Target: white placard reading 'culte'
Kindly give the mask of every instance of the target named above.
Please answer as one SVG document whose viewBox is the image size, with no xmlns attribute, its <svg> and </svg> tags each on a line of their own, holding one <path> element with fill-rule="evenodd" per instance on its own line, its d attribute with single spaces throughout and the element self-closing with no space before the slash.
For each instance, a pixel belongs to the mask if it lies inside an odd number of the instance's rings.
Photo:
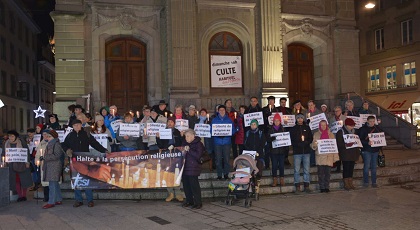
<svg viewBox="0 0 420 230">
<path fill-rule="evenodd" d="M 379 133 L 368 133 L 369 141 L 372 142 L 371 148 L 372 147 L 378 147 L 387 146 L 385 135 L 384 131 Z"/>
<path fill-rule="evenodd" d="M 291 145 L 291 141 L 290 134 L 289 132 L 283 132 L 281 133 L 276 133 L 269 135 L 272 137 L 276 137 L 276 140 L 272 141 L 272 148 L 277 148 L 281 147 L 290 146 Z"/>
<path fill-rule="evenodd" d="M 252 113 L 244 114 L 244 123 L 245 127 L 249 127 L 250 126 L 250 122 L 254 119 L 256 119 L 257 120 L 259 125 L 263 125 L 264 124 L 263 113 L 261 112 L 256 112 Z"/>
<path fill-rule="evenodd" d="M 28 162 L 28 149 L 26 148 L 6 148 L 5 151 L 5 162 L 11 163 L 9 162 Z"/>
<path fill-rule="evenodd" d="M 317 145 L 319 154 L 331 154 L 338 153 L 338 149 L 336 141 L 336 139 L 322 139 L 318 140 L 317 141 Z"/>
<path fill-rule="evenodd" d="M 232 136 L 232 124 L 212 124 L 212 136 Z"/>
<path fill-rule="evenodd" d="M 195 126 L 194 131 L 195 131 L 197 136 L 202 137 L 210 138 L 211 136 L 211 131 L 210 133 L 211 128 L 209 124 L 195 124 Z"/>
</svg>

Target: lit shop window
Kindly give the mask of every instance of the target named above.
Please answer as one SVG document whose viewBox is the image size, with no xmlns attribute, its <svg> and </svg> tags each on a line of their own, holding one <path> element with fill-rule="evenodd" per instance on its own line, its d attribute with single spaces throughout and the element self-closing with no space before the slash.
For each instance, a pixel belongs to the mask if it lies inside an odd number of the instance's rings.
<svg viewBox="0 0 420 230">
<path fill-rule="evenodd" d="M 379 69 L 375 69 L 367 71 L 368 83 L 368 87 L 369 91 L 373 91 L 380 90 L 380 82 Z"/>
<path fill-rule="evenodd" d="M 386 76 L 387 88 L 390 89 L 397 88 L 396 80 L 397 76 L 396 71 L 396 65 L 394 65 L 385 68 Z"/>
<path fill-rule="evenodd" d="M 408 62 L 410 63 L 405 63 L 403 64 L 404 68 L 404 82 L 405 86 L 409 87 L 410 86 L 415 86 L 416 84 L 416 71 L 415 62 Z"/>
</svg>

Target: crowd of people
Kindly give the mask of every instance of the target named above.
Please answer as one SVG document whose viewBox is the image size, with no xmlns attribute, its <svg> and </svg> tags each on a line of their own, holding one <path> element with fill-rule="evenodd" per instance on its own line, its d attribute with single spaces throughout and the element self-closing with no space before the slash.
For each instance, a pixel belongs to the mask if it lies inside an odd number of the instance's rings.
<svg viewBox="0 0 420 230">
<path fill-rule="evenodd" d="M 172 113 L 164 100 L 153 106 L 145 105 L 141 111 L 129 111 L 120 116 L 116 105 L 102 107 L 94 116 L 85 111 L 81 105 L 69 105 L 69 120 L 61 126 L 58 120 L 57 114 L 50 114 L 48 123 L 27 129 L 27 138 L 23 140 L 15 130 L 8 131 L 3 140 L 3 148 L 27 148 L 29 155 L 26 163 L 9 163 L 10 177 L 10 189 L 19 196 L 18 202 L 27 200 L 26 195 L 27 189 L 36 190 L 42 186 L 44 193 L 45 209 L 63 204 L 59 185 L 63 172 L 73 152 L 90 152 L 98 156 L 104 156 L 109 153 L 121 151 L 166 149 L 183 146 L 187 149 L 185 168 L 182 179 L 186 202 L 179 187 L 169 188 L 166 201 L 178 200 L 183 202 L 183 207 L 202 208 L 201 193 L 198 178 L 201 172 L 200 158 L 205 151 L 212 157 L 213 169 L 216 169 L 218 180 L 227 180 L 232 169 L 230 163 L 231 155 L 234 159 L 245 150 L 256 151 L 256 161 L 259 172 L 256 176 L 259 181 L 263 170 L 271 168 L 272 182 L 271 186 L 285 186 L 284 174 L 285 166 L 289 164 L 289 146 L 274 147 L 272 143 L 276 140 L 276 134 L 289 131 L 293 158 L 295 192 L 310 192 L 310 166 L 317 166 L 319 188 L 321 192 L 329 192 L 331 170 L 334 165 L 340 173 L 342 164 L 344 190 L 356 189 L 353 183 L 353 172 L 355 163 L 361 154 L 364 162 L 363 177 L 364 187 L 369 187 L 369 169 L 371 173 L 371 186 L 376 188 L 376 164 L 380 148 L 372 146 L 368 134 L 381 132 L 375 123 L 376 117 L 369 116 L 366 123 L 359 130 L 355 129 L 355 121 L 347 116 L 357 116 L 361 114 L 369 114 L 369 105 L 366 101 L 358 111 L 354 107 L 354 103 L 349 99 L 345 104 L 345 108 L 336 105 L 331 113 L 325 103 L 318 109 L 314 101 L 310 100 L 305 109 L 300 100 L 293 101 L 290 108 L 286 107 L 287 98 L 280 98 L 280 106 L 275 106 L 275 96 L 269 96 L 267 106 L 261 108 L 256 97 L 251 97 L 249 106 L 241 105 L 236 111 L 231 100 L 227 99 L 224 104 L 217 104 L 212 114 L 205 108 L 198 109 L 192 104 L 184 112 L 184 105 L 176 105 Z M 119 119 L 123 123 L 159 123 L 166 124 L 166 128 L 172 130 L 172 139 L 160 139 L 159 133 L 155 136 L 148 136 L 146 132 L 140 137 L 128 136 L 120 136 L 115 124 Z M 194 130 L 196 124 L 229 124 L 233 128 L 230 135 L 199 138 Z M 324 139 L 336 139 L 339 152 L 330 154 L 320 154 L 318 150 L 318 141 Z M 346 148 L 344 134 L 357 134 L 360 138 L 364 148 Z M 309 127 L 310 117 L 325 113 L 325 120 L 320 121 L 317 130 Z M 264 123 L 256 119 L 250 121 L 249 126 L 245 124 L 245 115 L 262 111 Z M 102 147 L 91 134 L 107 134 L 108 147 Z M 73 128 L 61 144 L 56 131 L 68 126 Z M 296 122 L 294 126 L 285 126 L 280 114 L 295 116 Z M 175 128 L 177 119 L 188 120 L 189 129 L 181 131 Z M 81 190 L 75 190 L 75 200 L 74 207 L 80 207 L 83 203 Z M 342 127 L 334 135 L 328 126 L 337 121 L 342 121 Z M 92 190 L 85 190 L 88 207 L 94 207 Z M 39 143 L 34 143 L 34 134 L 41 134 L 42 138 Z M 303 190 L 300 171 L 303 166 Z M 272 116 L 272 124 L 268 121 Z M 94 150 L 89 150 L 90 145 Z"/>
</svg>

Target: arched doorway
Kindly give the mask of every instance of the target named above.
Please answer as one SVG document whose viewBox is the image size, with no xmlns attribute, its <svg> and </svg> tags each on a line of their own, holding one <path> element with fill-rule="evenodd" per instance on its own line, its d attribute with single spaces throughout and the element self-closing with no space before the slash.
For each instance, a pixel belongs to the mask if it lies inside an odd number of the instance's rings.
<svg viewBox="0 0 420 230">
<path fill-rule="evenodd" d="M 313 50 L 309 47 L 302 44 L 290 44 L 288 47 L 288 70 L 289 92 L 289 98 L 291 103 L 299 98 L 302 102 L 302 104 L 305 108 L 308 101 L 314 99 L 314 79 L 313 75 L 314 71 L 313 56 Z"/>
<path fill-rule="evenodd" d="M 130 110 L 137 111 L 141 111 L 143 105 L 147 104 L 147 85 L 146 54 L 146 45 L 139 41 L 132 38 L 119 38 L 106 43 L 106 66 L 107 70 L 106 77 L 107 99 L 108 105 L 116 105 L 121 113 Z"/>
</svg>

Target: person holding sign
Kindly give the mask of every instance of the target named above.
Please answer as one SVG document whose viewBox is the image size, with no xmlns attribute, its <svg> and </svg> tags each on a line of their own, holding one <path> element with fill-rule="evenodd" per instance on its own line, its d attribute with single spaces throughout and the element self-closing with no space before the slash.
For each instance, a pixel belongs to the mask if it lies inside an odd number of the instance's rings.
<svg viewBox="0 0 420 230">
<path fill-rule="evenodd" d="M 104 117 L 101 115 L 96 115 L 95 118 L 95 123 L 93 126 L 91 130 L 91 134 L 106 134 L 107 136 L 107 147 L 108 152 L 112 152 L 111 151 L 112 135 L 109 129 L 107 129 L 104 123 Z M 90 152 L 94 154 L 99 154 L 99 152 L 97 150 L 93 149 L 92 148 Z"/>
<path fill-rule="evenodd" d="M 300 192 L 300 172 L 301 164 L 303 164 L 303 168 L 304 192 L 310 192 L 309 186 L 310 184 L 310 151 L 311 153 L 310 143 L 312 143 L 313 137 L 312 133 L 309 126 L 304 123 L 305 116 L 301 112 L 296 115 L 297 124 L 291 128 L 290 132 L 291 140 L 293 148 L 294 162 L 294 181 L 296 192 Z"/>
<path fill-rule="evenodd" d="M 116 139 L 120 142 L 119 150 L 122 151 L 130 151 L 137 150 L 137 142 L 140 137 L 140 129 L 139 131 L 137 127 L 138 132 L 138 136 L 130 136 L 128 135 L 120 136 L 121 128 L 117 131 Z M 124 122 L 121 124 L 134 124 L 133 114 L 129 112 L 128 112 L 124 114 Z"/>
<path fill-rule="evenodd" d="M 316 151 L 315 153 L 316 161 L 318 176 L 318 181 L 321 194 L 322 193 L 326 193 L 330 192 L 329 187 L 330 182 L 331 168 L 335 161 L 339 160 L 338 152 L 331 154 L 320 154 L 318 148 L 318 141 L 326 139 L 335 139 L 334 134 L 329 130 L 327 122 L 323 119 L 319 124 L 319 130 L 314 134 L 312 143 L 311 144 L 311 148 Z"/>
<path fill-rule="evenodd" d="M 216 169 L 216 162 L 215 158 L 213 142 L 213 138 L 211 136 L 209 137 L 204 137 L 204 145 L 208 154 L 211 156 L 212 162 L 212 169 Z M 211 126 L 211 122 L 212 118 L 210 118 L 210 117 L 207 110 L 204 108 L 200 109 L 199 124 L 206 124 Z"/>
<path fill-rule="evenodd" d="M 104 121 L 106 128 L 108 128 L 110 131 L 113 139 L 117 138 L 116 137 L 116 130 L 113 129 L 111 124 L 121 119 L 117 112 L 118 112 L 117 106 L 113 105 L 109 107 L 110 112 L 108 115 L 104 116 Z M 116 152 L 118 151 L 118 147 L 117 143 L 113 143 L 111 146 L 111 150 L 112 152 Z"/>
<path fill-rule="evenodd" d="M 217 179 L 220 180 L 222 179 L 222 173 L 225 180 L 229 179 L 228 175 L 230 171 L 230 166 L 229 159 L 230 161 L 231 143 L 231 136 L 235 134 L 237 130 L 232 121 L 228 116 L 226 112 L 226 108 L 223 104 L 218 107 L 218 114 L 214 117 L 212 121 L 212 125 L 217 124 L 230 124 L 232 127 L 232 131 L 230 135 L 226 136 L 214 136 L 214 146 L 216 157 Z M 222 161 L 224 165 L 222 168 Z"/>
<path fill-rule="evenodd" d="M 199 121 L 198 114 L 195 106 L 194 105 L 190 105 L 188 109 L 188 115 L 186 115 L 186 119 L 188 120 L 188 125 L 190 129 L 194 129 L 196 123 L 197 124 Z"/>
<path fill-rule="evenodd" d="M 360 138 L 363 146 L 362 151 L 362 156 L 364 164 L 363 171 L 363 187 L 367 188 L 369 185 L 369 168 L 371 172 L 371 177 L 372 187 L 376 188 L 378 186 L 376 182 L 377 178 L 376 174 L 377 163 L 379 152 L 382 147 L 372 147 L 373 143 L 369 138 L 369 134 L 382 132 L 375 124 L 376 119 L 374 116 L 370 116 L 367 118 L 367 122 L 360 130 Z"/>
<path fill-rule="evenodd" d="M 49 130 L 43 130 L 42 133 L 42 139 L 36 148 L 35 162 L 39 161 L 40 162 L 39 169 L 41 177 L 41 184 L 43 188 L 43 190 L 44 196 L 43 201 L 46 202 L 49 200 L 49 185 L 48 181 L 44 181 L 43 178 L 44 171 L 42 168 L 43 163 L 44 162 L 40 161 L 40 157 L 44 155 L 48 142 L 48 134 Z"/>
<path fill-rule="evenodd" d="M 244 150 L 254 151 L 258 152 L 255 158 L 257 161 L 257 167 L 259 171 L 256 176 L 257 180 L 261 180 L 262 174 L 264 167 L 264 147 L 266 143 L 266 138 L 264 133 L 262 129 L 261 131 L 258 126 L 259 125 L 257 120 L 253 119 L 251 122 L 250 126 L 250 130 L 249 130 L 245 133 Z"/>
<path fill-rule="evenodd" d="M 284 178 L 284 169 L 285 161 L 284 159 L 287 154 L 288 150 L 289 152 L 289 147 L 287 146 L 276 148 L 271 148 L 274 146 L 270 145 L 271 158 L 272 164 L 272 170 L 273 182 L 272 187 L 276 187 L 279 182 L 280 186 L 284 186 L 285 185 Z M 273 125 L 269 126 L 267 136 L 270 141 L 271 142 L 276 140 L 276 136 L 274 136 L 271 134 L 286 132 L 284 127 L 281 124 L 281 117 L 278 113 L 274 115 L 273 121 Z M 279 176 L 277 176 L 277 172 L 279 169 Z"/>
<path fill-rule="evenodd" d="M 250 104 L 245 112 L 245 114 L 260 112 L 263 112 L 263 110 L 260 106 L 258 102 L 258 98 L 254 96 L 250 98 Z M 264 130 L 264 125 L 260 125 L 259 129 L 262 130 Z M 249 127 L 245 127 L 245 132 L 249 130 L 251 128 Z"/>
<path fill-rule="evenodd" d="M 343 177 L 344 189 L 348 190 L 355 189 L 355 187 L 353 184 L 353 174 L 355 162 L 359 159 L 360 149 L 356 147 L 354 148 L 345 148 L 350 147 L 354 144 L 352 143 L 345 143 L 344 136 L 346 134 L 355 134 L 355 122 L 350 118 L 346 118 L 344 125 L 341 130 L 336 133 L 336 137 L 339 153 L 339 157 L 342 162 L 343 166 Z"/>
<path fill-rule="evenodd" d="M 283 97 L 281 98 L 280 99 L 280 107 L 279 105 L 278 110 L 284 115 L 293 115 L 292 113 L 292 109 L 291 109 L 288 107 L 286 107 L 287 99 L 288 98 Z M 288 158 L 289 152 L 289 150 L 288 150 L 284 158 L 284 164 L 288 166 L 290 166 L 291 165 Z"/>
<path fill-rule="evenodd" d="M 36 191 L 40 185 L 41 181 L 40 176 L 40 172 L 36 170 L 37 166 L 36 165 L 35 156 L 36 152 L 35 150 L 37 142 L 36 144 L 34 141 L 35 129 L 33 128 L 28 128 L 27 131 L 27 135 L 26 142 L 28 146 L 29 150 L 30 159 L 31 167 L 31 171 L 32 179 L 34 183 L 34 187 L 30 188 L 29 191 Z"/>
<path fill-rule="evenodd" d="M 309 124 L 311 120 L 309 119 L 312 117 L 321 114 L 322 112 L 316 108 L 316 105 L 314 101 L 313 100 L 309 100 L 307 104 L 308 105 L 308 109 L 305 115 L 308 120 L 307 124 L 308 123 Z M 315 166 L 315 151 L 311 149 L 310 158 L 310 164 L 311 166 Z M 319 129 L 314 129 L 313 131 L 312 129 L 312 134 L 314 134 Z"/>
<path fill-rule="evenodd" d="M 278 109 L 275 105 L 275 98 L 274 96 L 270 96 L 266 98 L 268 102 L 267 106 L 263 107 L 264 128 L 264 133 L 267 133 L 269 126 L 269 124 L 268 117 L 272 115 L 272 113 L 276 113 L 280 111 Z M 267 144 L 266 144 L 264 149 L 265 153 L 264 158 L 264 162 L 266 166 L 269 166 L 270 162 L 270 158 L 271 152 L 270 154 L 271 146 L 271 139 L 267 139 Z"/>
<path fill-rule="evenodd" d="M 8 136 L 8 140 L 4 144 L 3 150 L 4 148 L 7 153 L 7 149 L 11 149 L 16 148 L 26 149 L 26 162 L 8 162 L 9 170 L 9 187 L 13 192 L 14 194 L 18 193 L 18 202 L 27 200 L 26 196 L 27 192 L 27 189 L 33 185 L 33 181 L 31 177 L 30 168 L 30 158 L 28 146 L 26 143 L 19 138 L 19 134 L 16 130 L 11 130 L 7 132 Z M 6 162 L 8 161 L 6 158 Z"/>
<path fill-rule="evenodd" d="M 343 125 L 346 118 L 346 116 L 342 114 L 342 110 L 341 106 L 335 106 L 333 111 L 334 113 L 330 119 L 329 121 L 330 129 L 334 129 L 335 128 L 334 125 L 336 125 L 340 130 Z M 341 162 L 340 160 L 336 162 L 336 172 L 340 173 L 341 171 Z M 336 133 L 336 131 L 331 131 L 334 133 Z"/>
<path fill-rule="evenodd" d="M 146 122 L 146 124 L 149 123 L 158 123 L 165 124 L 167 123 L 167 119 L 165 116 L 158 114 L 155 107 L 154 106 L 151 110 L 150 116 L 148 118 Z M 151 150 L 158 150 L 159 148 L 159 146 L 157 144 L 156 137 L 154 136 L 149 136 L 148 137 L 147 132 L 143 132 L 143 143 L 146 139 L 148 143 L 148 149 Z"/>
</svg>

